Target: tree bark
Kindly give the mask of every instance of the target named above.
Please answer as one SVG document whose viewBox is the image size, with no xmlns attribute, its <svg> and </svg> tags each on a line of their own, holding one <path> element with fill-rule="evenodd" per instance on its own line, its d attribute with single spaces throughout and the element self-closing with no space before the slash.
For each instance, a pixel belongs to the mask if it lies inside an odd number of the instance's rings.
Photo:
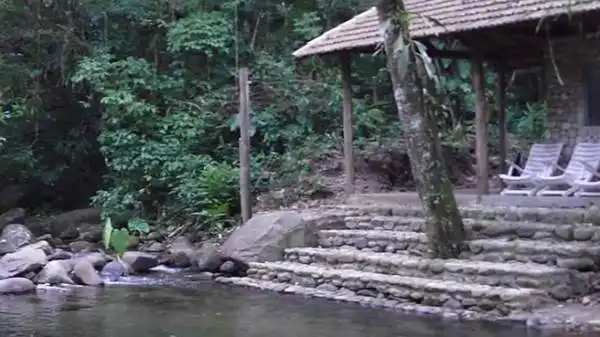
<svg viewBox="0 0 600 337">
<path fill-rule="evenodd" d="M 424 212 L 430 251 L 433 257 L 442 258 L 456 258 L 466 246 L 464 242 L 466 238 L 464 227 L 457 205 L 453 189 L 443 157 L 435 119 L 435 108 L 427 98 L 427 92 L 434 93 L 434 82 L 428 77 L 423 63 L 418 62 L 418 57 L 413 48 L 409 48 L 410 41 L 407 18 L 402 0 L 379 0 L 377 6 L 381 29 L 383 33 L 388 70 L 391 76 L 398 113 L 404 128 L 404 135 L 412 170 Z M 404 48 L 398 53 L 398 39 L 404 39 Z"/>
</svg>

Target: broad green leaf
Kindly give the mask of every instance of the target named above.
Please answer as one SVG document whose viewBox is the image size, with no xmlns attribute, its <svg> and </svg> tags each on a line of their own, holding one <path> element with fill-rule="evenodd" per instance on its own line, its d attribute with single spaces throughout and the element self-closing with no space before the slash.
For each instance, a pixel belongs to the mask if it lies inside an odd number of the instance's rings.
<svg viewBox="0 0 600 337">
<path fill-rule="evenodd" d="M 132 232 L 136 231 L 141 234 L 145 234 L 149 233 L 150 229 L 148 222 L 142 219 L 138 218 L 135 218 L 128 221 L 128 230 Z"/>
<path fill-rule="evenodd" d="M 113 228 L 111 218 L 107 218 L 104 224 L 103 235 L 103 241 L 105 250 L 109 250 L 111 241 L 111 237 L 113 230 Z"/>
<path fill-rule="evenodd" d="M 117 229 L 113 230 L 112 235 L 112 239 L 111 241 L 112 247 L 118 256 L 122 256 L 126 250 L 129 240 L 129 233 L 127 229 L 125 228 L 120 228 L 122 229 Z"/>
</svg>

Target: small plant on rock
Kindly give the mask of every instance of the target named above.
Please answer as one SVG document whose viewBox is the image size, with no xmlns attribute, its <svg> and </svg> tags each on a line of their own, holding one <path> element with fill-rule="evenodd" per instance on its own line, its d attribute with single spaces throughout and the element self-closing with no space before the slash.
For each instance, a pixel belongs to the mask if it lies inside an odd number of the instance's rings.
<svg viewBox="0 0 600 337">
<path fill-rule="evenodd" d="M 111 219 L 107 218 L 104 224 L 103 237 L 104 246 L 105 250 L 112 248 L 118 258 L 120 259 L 126 251 L 130 239 L 131 233 L 136 232 L 140 234 L 145 234 L 149 232 L 149 226 L 146 221 L 137 218 L 129 220 L 127 226 L 119 229 L 113 228 Z"/>
</svg>

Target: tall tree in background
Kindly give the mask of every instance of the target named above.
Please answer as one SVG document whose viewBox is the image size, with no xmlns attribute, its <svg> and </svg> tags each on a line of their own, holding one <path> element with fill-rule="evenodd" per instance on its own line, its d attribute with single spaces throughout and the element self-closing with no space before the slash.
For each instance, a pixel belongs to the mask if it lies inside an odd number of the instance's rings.
<svg viewBox="0 0 600 337">
<path fill-rule="evenodd" d="M 445 258 L 457 257 L 464 247 L 465 231 L 453 192 L 453 188 L 443 159 L 437 125 L 435 121 L 435 108 L 427 98 L 436 91 L 434 68 L 422 45 L 410 39 L 408 15 L 405 11 L 402 0 L 379 0 L 377 7 L 381 28 L 384 33 L 384 41 L 388 70 L 391 76 L 396 104 L 400 120 L 403 122 L 405 138 L 412 169 L 424 211 L 431 253 L 434 257 Z"/>
</svg>

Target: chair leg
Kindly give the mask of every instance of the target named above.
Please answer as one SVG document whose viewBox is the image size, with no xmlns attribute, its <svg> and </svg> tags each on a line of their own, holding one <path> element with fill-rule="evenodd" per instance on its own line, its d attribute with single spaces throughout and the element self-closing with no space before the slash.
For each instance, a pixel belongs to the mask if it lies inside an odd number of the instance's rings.
<svg viewBox="0 0 600 337">
<path fill-rule="evenodd" d="M 579 189 L 579 187 L 572 186 L 566 190 L 564 194 L 565 197 L 569 197 L 574 195 Z"/>
<path fill-rule="evenodd" d="M 515 188 L 516 184 L 512 185 L 509 185 L 500 192 L 500 195 L 507 196 L 534 196 L 540 188 L 536 185 L 531 186 L 521 189 Z"/>
<path fill-rule="evenodd" d="M 545 196 L 545 192 L 548 191 L 548 186 L 545 186 L 541 188 L 536 192 L 537 197 L 538 196 Z"/>
<path fill-rule="evenodd" d="M 574 194 L 574 196 L 579 197 L 600 197 L 600 192 L 596 186 L 596 188 L 588 189 L 584 187 L 579 187 L 577 191 Z"/>
<path fill-rule="evenodd" d="M 539 193 L 538 192 L 543 188 L 539 186 L 536 186 L 532 187 L 532 188 L 528 194 L 528 196 L 535 196 Z"/>
</svg>

